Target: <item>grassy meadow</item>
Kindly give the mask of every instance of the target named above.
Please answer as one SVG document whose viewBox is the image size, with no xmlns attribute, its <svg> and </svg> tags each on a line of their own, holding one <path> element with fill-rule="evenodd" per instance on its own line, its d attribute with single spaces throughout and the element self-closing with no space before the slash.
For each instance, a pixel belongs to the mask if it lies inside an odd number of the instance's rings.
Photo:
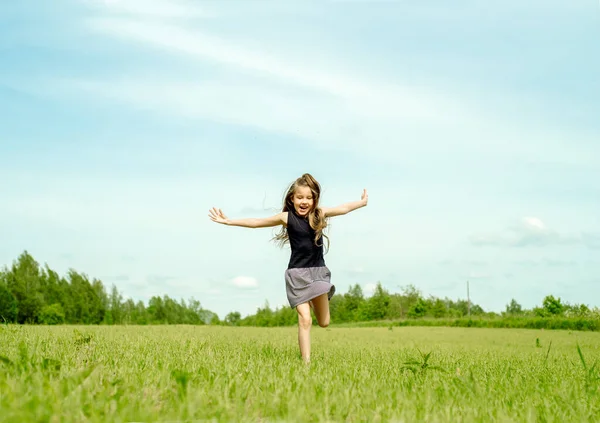
<svg viewBox="0 0 600 423">
<path fill-rule="evenodd" d="M 312 361 L 309 367 L 300 361 L 295 328 L 267 328 L 191 326 L 17 326 L 0 326 L 0 422 L 164 422 L 168 421 L 299 422 L 345 421 L 350 422 L 448 422 L 452 421 L 505 422 L 575 422 L 600 421 L 600 367 L 594 365 L 600 354 L 600 334 L 592 332 L 545 331 L 540 330 L 422 327 L 367 328 L 333 327 L 325 329 L 314 327 L 312 333 Z"/>
</svg>

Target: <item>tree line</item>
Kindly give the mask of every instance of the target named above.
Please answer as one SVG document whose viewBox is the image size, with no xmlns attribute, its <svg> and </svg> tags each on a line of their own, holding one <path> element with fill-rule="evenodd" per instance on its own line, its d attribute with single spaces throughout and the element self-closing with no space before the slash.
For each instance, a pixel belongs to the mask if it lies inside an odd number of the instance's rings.
<svg viewBox="0 0 600 423">
<path fill-rule="evenodd" d="M 398 325 L 431 325 L 497 327 L 522 327 L 579 329 L 583 327 L 600 331 L 600 309 L 581 304 L 569 304 L 552 295 L 544 296 L 541 305 L 526 310 L 514 298 L 507 304 L 504 311 L 498 313 L 484 310 L 480 305 L 471 303 L 464 299 L 439 298 L 434 296 L 425 297 L 415 286 L 409 285 L 403 288 L 401 293 L 390 293 L 378 282 L 372 295 L 367 298 L 359 284 L 351 285 L 347 293 L 333 296 L 330 302 L 331 318 L 336 323 L 368 323 L 360 326 L 369 326 L 371 322 L 394 322 Z M 263 307 L 258 308 L 256 313 L 242 318 L 239 312 L 230 312 L 221 324 L 244 326 L 283 326 L 297 324 L 297 313 L 288 307 L 283 307 L 272 310 L 267 302 Z M 557 318 L 564 322 L 557 324 Z M 505 323 L 497 323 L 501 319 Z"/>
<path fill-rule="evenodd" d="M 152 296 L 147 305 L 140 301 L 135 302 L 131 299 L 125 300 L 114 284 L 109 293 L 100 280 L 95 278 L 91 279 L 85 274 L 69 269 L 66 276 L 60 276 L 46 264 L 43 267 L 25 250 L 12 264 L 10 268 L 6 266 L 0 271 L 0 322 L 25 324 L 208 324 L 219 316 L 209 310 L 203 309 L 199 301 L 194 299 L 177 301 L 167 295 L 161 296 Z"/>
<path fill-rule="evenodd" d="M 288 326 L 297 324 L 297 312 L 286 306 L 273 309 L 266 303 L 253 314 L 243 317 L 240 312 L 232 311 L 221 320 L 217 314 L 202 307 L 198 300 L 191 298 L 187 302 L 182 299 L 178 301 L 168 296 L 154 296 L 146 303 L 123 298 L 114 284 L 109 293 L 101 281 L 69 268 L 66 276 L 60 276 L 46 265 L 40 266 L 28 252 L 24 251 L 11 265 L 0 270 L 0 322 L 38 324 L 214 324 L 236 326 Z M 378 282 L 372 295 L 367 297 L 358 283 L 351 285 L 347 293 L 335 295 L 330 301 L 331 318 L 337 324 L 391 321 L 419 325 L 437 324 L 467 326 L 514 327 L 557 327 L 569 329 L 600 329 L 600 310 L 583 304 L 568 304 L 550 294 L 544 297 L 540 305 L 526 310 L 513 298 L 502 313 L 497 313 L 484 310 L 481 306 L 462 299 L 455 300 L 424 295 L 413 285 L 405 286 L 400 293 L 390 293 Z"/>
</svg>

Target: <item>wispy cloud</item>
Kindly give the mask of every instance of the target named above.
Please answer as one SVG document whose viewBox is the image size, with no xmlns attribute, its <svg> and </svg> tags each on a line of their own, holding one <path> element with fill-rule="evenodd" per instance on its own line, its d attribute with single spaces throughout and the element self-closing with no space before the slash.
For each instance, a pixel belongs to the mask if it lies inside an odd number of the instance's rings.
<svg viewBox="0 0 600 423">
<path fill-rule="evenodd" d="M 235 286 L 235 287 L 242 288 L 250 289 L 257 288 L 259 284 L 257 279 L 253 277 L 245 276 L 237 276 L 231 280 L 231 284 Z"/>
<path fill-rule="evenodd" d="M 183 18 L 188 19 L 202 17 L 200 18 L 215 17 L 215 14 L 200 7 L 192 1 L 188 0 L 171 0 L 167 2 L 163 0 L 81 0 L 83 4 L 102 12 L 109 14 L 122 15 L 130 15 L 138 17 L 155 17 L 163 19 L 172 18 Z"/>
<path fill-rule="evenodd" d="M 127 72 L 102 76 L 83 75 L 66 78 L 46 76 L 8 84 L 20 90 L 87 103 L 101 101 L 125 105 L 173 119 L 204 120 L 247 127 L 297 137 L 319 149 L 345 150 L 398 163 L 411 164 L 443 155 L 458 157 L 495 154 L 496 157 L 595 163 L 599 159 L 590 152 L 590 135 L 577 134 L 584 141 L 572 142 L 573 132 L 557 128 L 535 126 L 522 117 L 517 124 L 508 121 L 491 106 L 489 99 L 500 95 L 501 88 L 488 87 L 488 95 L 478 101 L 466 96 L 461 87 L 430 75 L 416 76 L 413 70 L 381 75 L 368 73 L 368 64 L 355 71 L 357 62 L 346 59 L 331 59 L 333 52 L 304 48 L 301 52 L 284 40 L 254 39 L 223 34 L 218 25 L 211 25 L 209 30 L 187 21 L 185 17 L 215 17 L 227 27 L 228 14 L 218 14 L 217 3 L 211 4 L 214 10 L 186 1 L 169 2 L 157 0 L 151 2 L 117 0 L 84 2 L 91 5 L 89 14 L 83 20 L 83 28 L 122 48 L 129 48 L 137 54 L 148 54 L 161 63 L 171 62 L 177 57 L 177 65 L 132 67 L 134 62 L 127 62 Z M 511 100 L 503 96 L 503 101 L 512 106 Z"/>
<path fill-rule="evenodd" d="M 515 247 L 543 247 L 557 245 L 569 246 L 578 245 L 583 245 L 589 248 L 599 248 L 598 240 L 600 238 L 594 234 L 565 234 L 548 227 L 540 218 L 534 217 L 524 217 L 519 221 L 511 225 L 501 232 L 497 232 L 477 234 L 470 237 L 470 241 L 473 245 L 478 246 Z"/>
<path fill-rule="evenodd" d="M 268 77 L 283 83 L 304 88 L 350 101 L 346 107 L 366 115 L 392 118 L 401 116 L 413 118 L 436 119 L 440 121 L 449 121 L 458 114 L 457 102 L 444 99 L 439 93 L 427 92 L 424 88 L 416 89 L 408 85 L 401 87 L 390 84 L 379 85 L 346 76 L 342 69 L 319 70 L 319 64 L 311 66 L 303 60 L 288 58 L 283 59 L 264 52 L 257 52 L 245 45 L 241 39 L 229 41 L 221 37 L 208 34 L 197 30 L 174 25 L 147 22 L 136 19 L 123 19 L 97 18 L 88 20 L 90 29 L 127 40 L 143 43 L 150 47 L 185 56 L 190 59 L 214 62 L 248 72 L 256 76 Z"/>
<path fill-rule="evenodd" d="M 435 151 L 457 154 L 466 149 L 488 154 L 492 151 L 511 156 L 539 157 L 542 146 L 546 157 L 594 160 L 577 148 L 568 145 L 557 132 L 539 128 L 508 125 L 482 104 L 469 102 L 459 94 L 459 89 L 445 84 L 410 82 L 406 75 L 396 75 L 390 80 L 349 72 L 352 63 L 326 62 L 315 57 L 285 53 L 283 48 L 272 49 L 272 40 L 261 48 L 240 38 L 226 38 L 179 22 L 173 23 L 166 18 L 184 15 L 202 15 L 205 11 L 190 3 L 168 3 L 155 0 L 148 8 L 140 2 L 105 2 L 101 13 L 84 21 L 89 30 L 123 41 L 140 45 L 169 56 L 180 57 L 198 65 L 222 66 L 229 71 L 216 78 L 205 72 L 193 79 L 174 74 L 153 76 L 146 70 L 142 73 L 118 79 L 82 79 L 67 82 L 68 90 L 76 87 L 84 93 L 107 98 L 138 108 L 175 117 L 201 118 L 298 136 L 321 148 L 349 149 L 395 161 L 408 160 L 407 156 L 384 153 L 386 148 L 411 145 L 413 155 Z M 125 16 L 115 17 L 114 13 L 125 10 L 129 13 Z M 159 18 L 151 21 L 143 18 L 149 13 Z M 507 151 L 505 147 L 508 139 L 512 139 L 512 148 Z"/>
</svg>

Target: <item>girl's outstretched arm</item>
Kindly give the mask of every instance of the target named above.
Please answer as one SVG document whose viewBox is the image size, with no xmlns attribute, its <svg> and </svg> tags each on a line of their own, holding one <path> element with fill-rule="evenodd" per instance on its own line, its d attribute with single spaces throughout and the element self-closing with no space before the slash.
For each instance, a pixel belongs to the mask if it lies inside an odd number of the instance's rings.
<svg viewBox="0 0 600 423">
<path fill-rule="evenodd" d="M 359 208 L 367 206 L 368 200 L 368 196 L 367 191 L 365 188 L 361 197 L 361 200 L 353 202 L 346 203 L 336 207 L 323 207 L 322 209 L 325 217 L 330 217 L 335 216 L 344 215 Z"/>
<path fill-rule="evenodd" d="M 282 212 L 266 218 L 256 218 L 234 219 L 230 219 L 226 217 L 221 209 L 214 208 L 209 211 L 209 216 L 214 222 L 230 226 L 235 226 L 251 228 L 258 228 L 271 227 L 281 225 L 287 225 L 287 212 Z"/>
</svg>

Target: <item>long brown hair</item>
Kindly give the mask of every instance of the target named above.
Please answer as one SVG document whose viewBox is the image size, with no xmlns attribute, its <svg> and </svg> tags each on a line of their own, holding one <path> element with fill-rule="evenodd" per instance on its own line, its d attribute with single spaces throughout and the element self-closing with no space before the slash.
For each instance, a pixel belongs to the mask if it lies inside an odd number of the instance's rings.
<svg viewBox="0 0 600 423">
<path fill-rule="evenodd" d="M 311 227 L 315 232 L 315 237 L 314 239 L 315 245 L 319 246 L 318 240 L 327 239 L 327 249 L 329 245 L 329 238 L 324 234 L 324 230 L 327 226 L 327 222 L 319 205 L 321 190 L 320 184 L 317 181 L 311 174 L 305 173 L 291 184 L 285 195 L 282 211 L 285 212 L 295 213 L 293 198 L 298 187 L 308 187 L 311 191 L 313 198 L 313 206 L 308 215 L 308 220 Z M 280 232 L 272 238 L 282 247 L 289 242 L 288 232 L 286 227 L 282 226 Z"/>
</svg>

